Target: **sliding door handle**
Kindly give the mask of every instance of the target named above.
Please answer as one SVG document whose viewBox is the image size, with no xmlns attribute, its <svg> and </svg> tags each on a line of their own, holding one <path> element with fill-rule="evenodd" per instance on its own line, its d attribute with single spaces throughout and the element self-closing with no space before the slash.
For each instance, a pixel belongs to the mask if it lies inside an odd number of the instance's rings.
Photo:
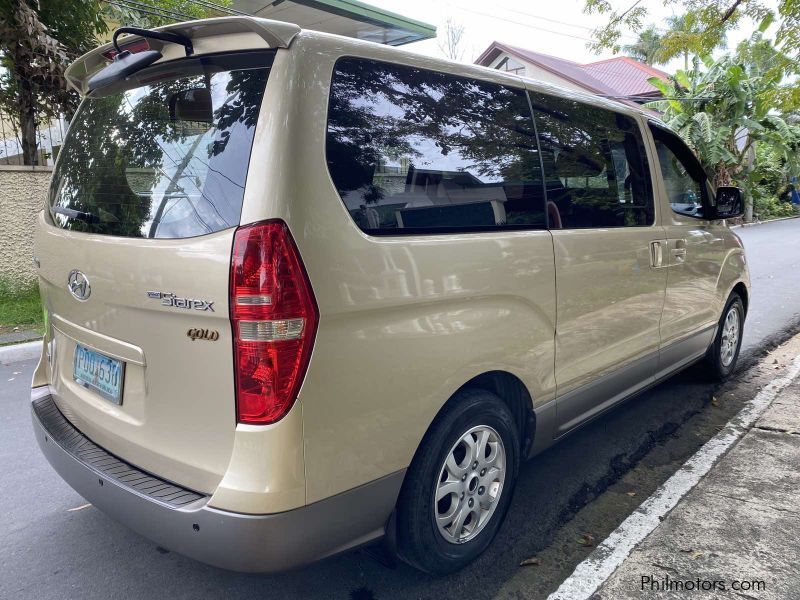
<svg viewBox="0 0 800 600">
<path fill-rule="evenodd" d="M 663 240 L 650 241 L 650 247 L 651 267 L 656 268 L 660 268 L 664 266 L 663 255 Z"/>
</svg>

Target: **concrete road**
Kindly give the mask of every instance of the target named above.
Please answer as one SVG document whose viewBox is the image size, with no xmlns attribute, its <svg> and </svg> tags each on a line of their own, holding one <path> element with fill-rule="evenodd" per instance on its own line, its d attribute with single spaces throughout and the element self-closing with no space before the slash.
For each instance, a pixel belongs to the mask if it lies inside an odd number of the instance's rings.
<svg viewBox="0 0 800 600">
<path fill-rule="evenodd" d="M 736 379 L 720 389 L 706 383 L 701 368 L 690 369 L 587 426 L 551 450 L 524 465 L 510 513 L 493 546 L 472 567 L 454 575 L 436 580 L 402 565 L 389 570 L 362 551 L 337 557 L 299 571 L 277 576 L 241 575 L 207 567 L 158 547 L 105 517 L 62 482 L 39 454 L 29 426 L 28 387 L 34 364 L 27 362 L 0 368 L 0 488 L 3 518 L 0 522 L 0 598 L 29 599 L 106 598 L 336 598 L 362 600 L 397 598 L 430 598 L 545 597 L 591 550 L 585 540 L 602 539 L 727 420 L 770 374 L 763 368 L 742 369 Z M 751 365 L 760 350 L 787 335 L 800 317 L 800 304 L 791 293 L 800 286 L 800 222 L 795 220 L 739 230 L 747 248 L 754 289 L 744 346 Z M 534 554 L 542 558 L 542 566 L 521 568 L 518 562 Z"/>
</svg>

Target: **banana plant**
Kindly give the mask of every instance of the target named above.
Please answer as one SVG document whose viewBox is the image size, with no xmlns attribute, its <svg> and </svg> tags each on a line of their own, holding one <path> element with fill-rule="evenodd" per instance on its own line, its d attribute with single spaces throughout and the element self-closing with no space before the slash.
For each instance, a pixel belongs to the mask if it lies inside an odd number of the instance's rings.
<svg viewBox="0 0 800 600">
<path fill-rule="evenodd" d="M 662 113 L 662 117 L 697 153 L 716 185 L 738 185 L 744 189 L 747 197 L 746 219 L 751 218 L 754 195 L 762 192 L 754 179 L 758 174 L 756 145 L 768 145 L 781 162 L 787 176 L 800 174 L 800 126 L 788 118 L 800 108 L 797 81 L 800 65 L 776 49 L 762 34 L 770 24 L 767 19 L 752 36 L 735 50 L 715 60 L 708 56 L 695 56 L 691 70 L 679 70 L 666 82 L 654 77 L 649 82 L 661 91 L 664 98 L 646 105 Z"/>
</svg>

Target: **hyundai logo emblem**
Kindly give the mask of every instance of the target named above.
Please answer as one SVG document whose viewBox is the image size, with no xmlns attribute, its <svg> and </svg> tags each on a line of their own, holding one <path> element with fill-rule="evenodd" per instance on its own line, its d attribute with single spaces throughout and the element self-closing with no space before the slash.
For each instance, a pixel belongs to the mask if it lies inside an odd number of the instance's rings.
<svg viewBox="0 0 800 600">
<path fill-rule="evenodd" d="M 91 293 L 91 287 L 88 278 L 80 271 L 76 269 L 70 272 L 68 278 L 68 288 L 71 294 L 79 301 L 86 301 L 89 297 Z"/>
</svg>

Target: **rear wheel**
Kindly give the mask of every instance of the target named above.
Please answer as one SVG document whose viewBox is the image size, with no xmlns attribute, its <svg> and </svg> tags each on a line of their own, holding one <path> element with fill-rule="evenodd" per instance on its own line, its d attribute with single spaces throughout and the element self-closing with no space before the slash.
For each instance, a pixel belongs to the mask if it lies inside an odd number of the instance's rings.
<svg viewBox="0 0 800 600">
<path fill-rule="evenodd" d="M 513 416 L 505 403 L 495 395 L 483 390 L 464 390 L 452 399 L 426 435 L 410 467 L 397 506 L 399 554 L 405 561 L 422 570 L 436 574 L 444 574 L 464 567 L 486 549 L 499 529 L 510 502 L 519 466 L 519 436 Z"/>
<path fill-rule="evenodd" d="M 729 297 L 719 323 L 714 341 L 708 352 L 707 359 L 712 377 L 718 380 L 722 380 L 728 377 L 734 370 L 737 362 L 741 345 L 744 319 L 745 314 L 742 300 L 738 293 L 734 292 Z"/>
</svg>

